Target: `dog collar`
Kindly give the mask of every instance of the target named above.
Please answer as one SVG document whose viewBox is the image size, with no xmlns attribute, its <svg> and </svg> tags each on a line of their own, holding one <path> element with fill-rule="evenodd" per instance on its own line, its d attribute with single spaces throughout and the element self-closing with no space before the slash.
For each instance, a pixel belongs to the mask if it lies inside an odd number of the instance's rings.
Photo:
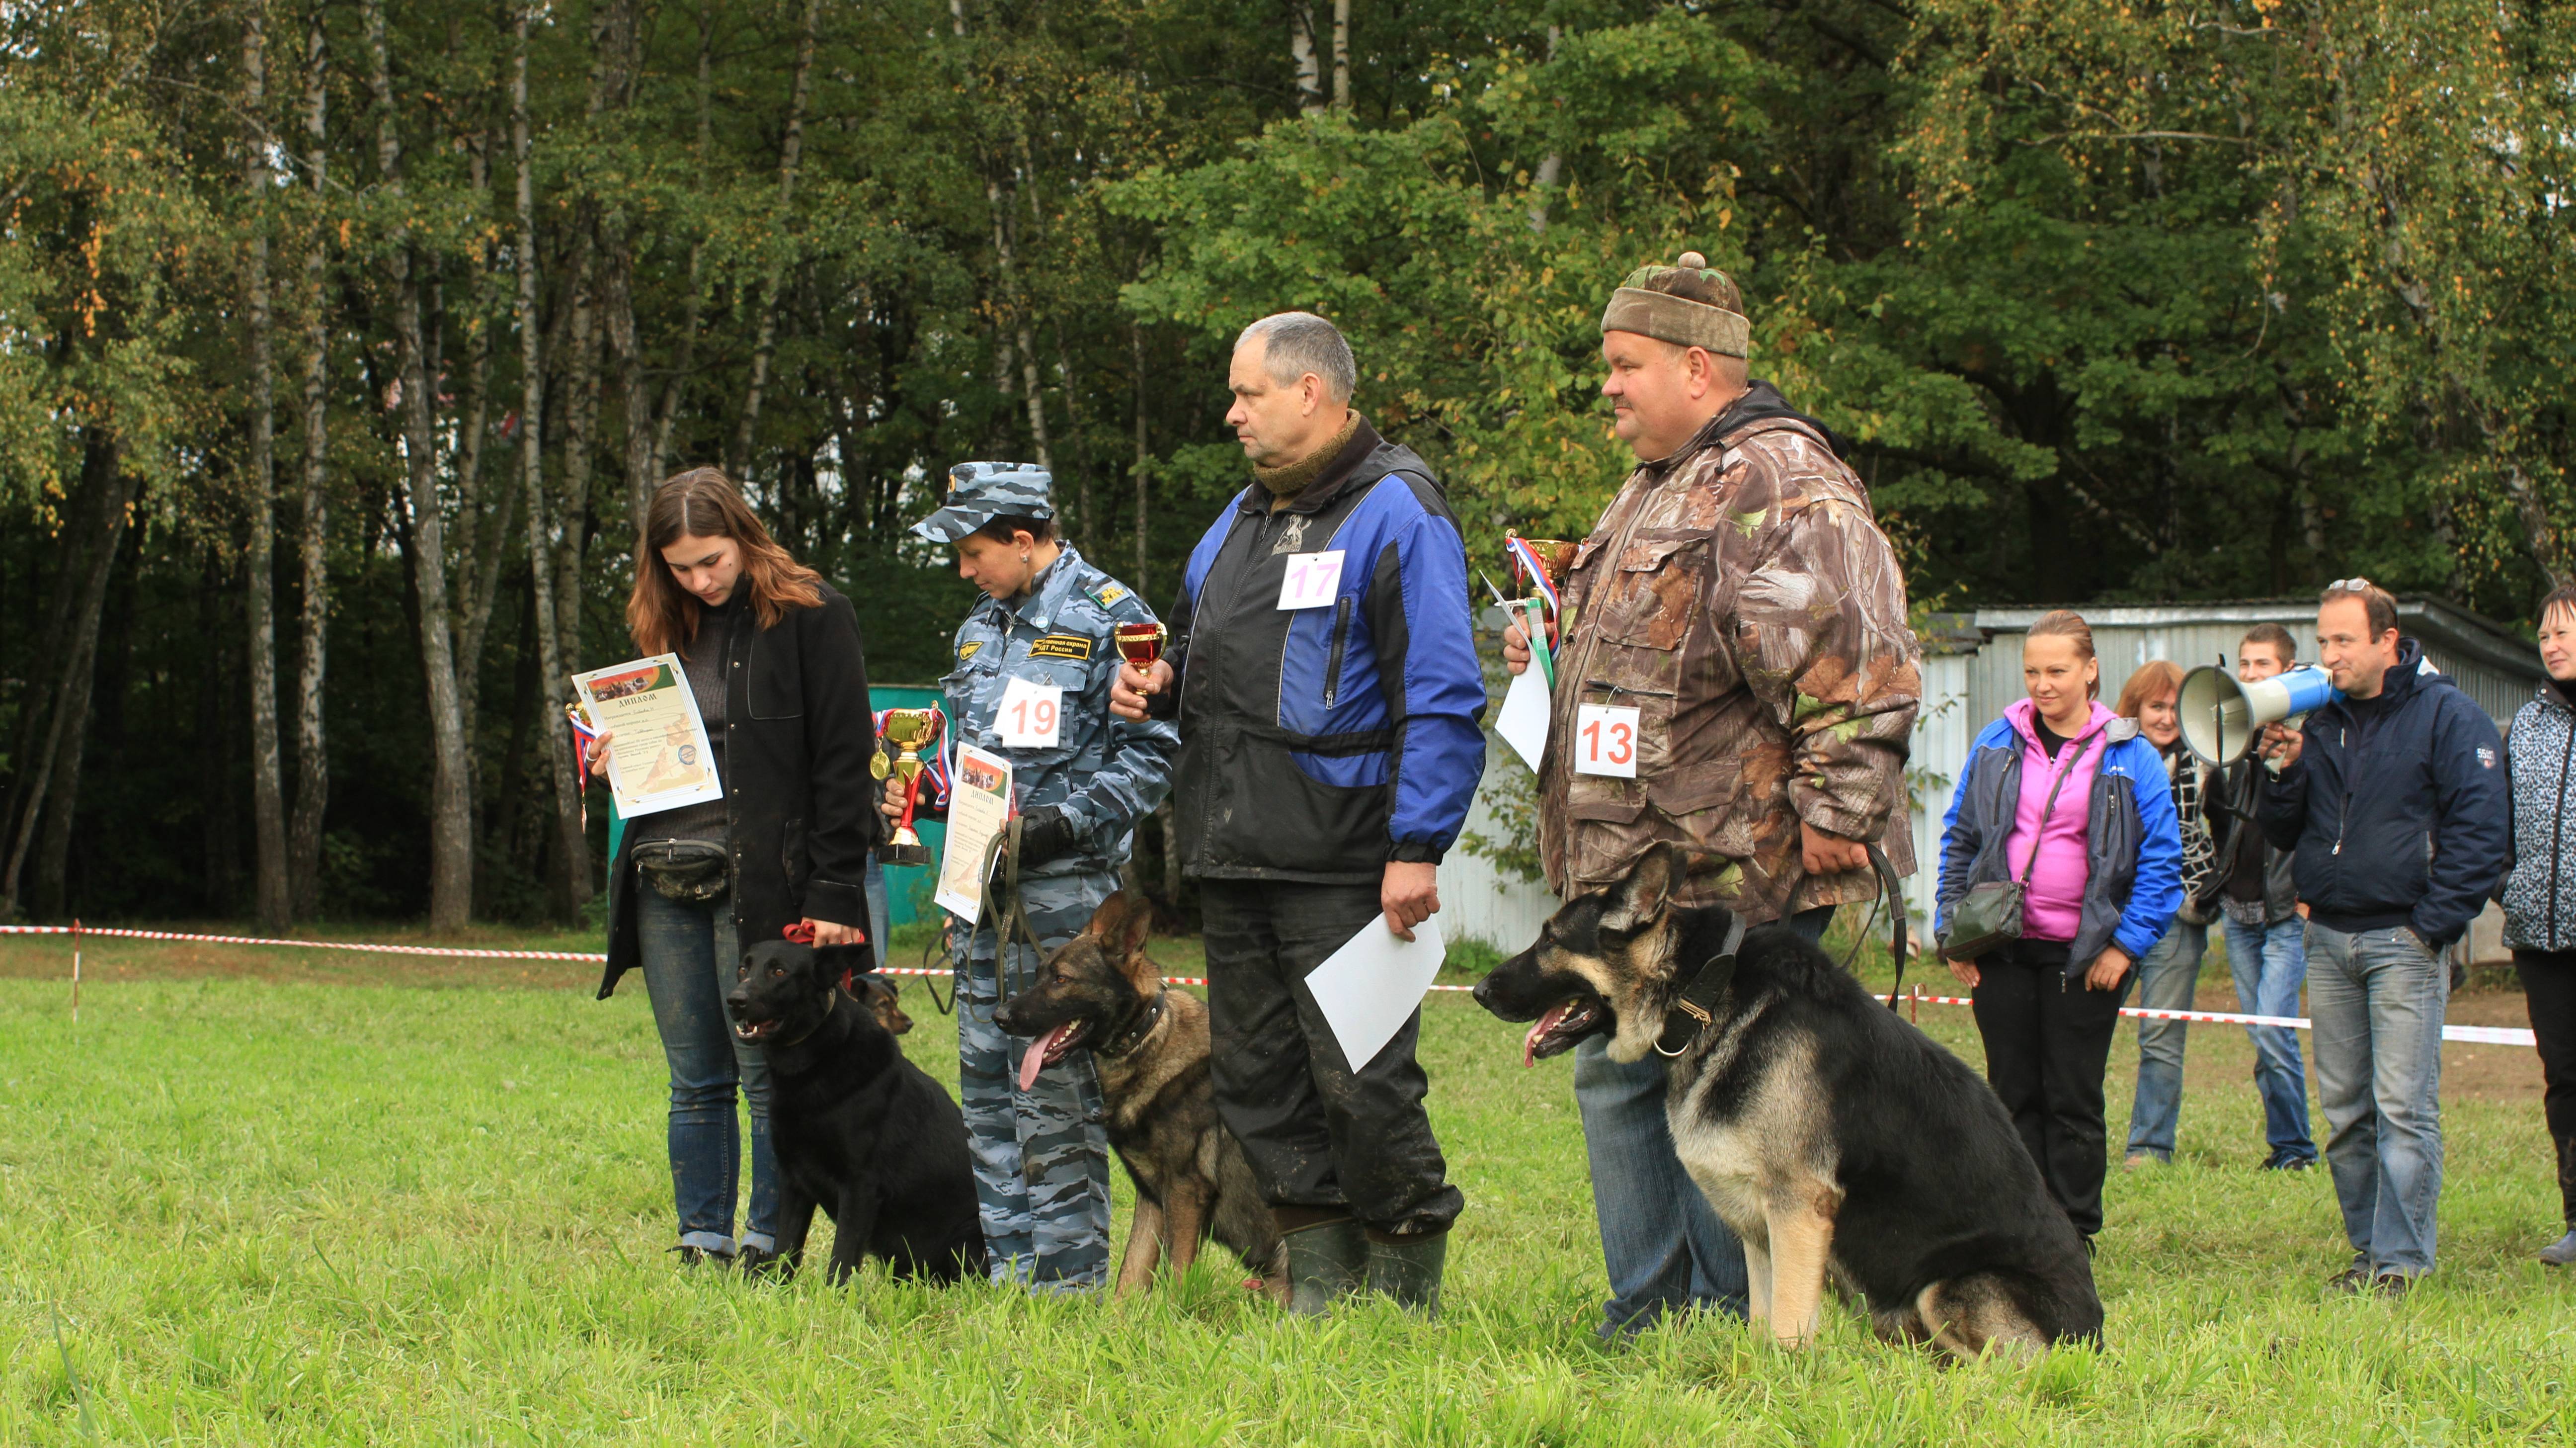
<svg viewBox="0 0 2576 1448">
<path fill-rule="evenodd" d="M 1163 997 L 1159 993 L 1151 1004 L 1148 1014 L 1142 1023 L 1127 1033 L 1118 1042 L 1094 1047 L 1093 1052 L 1096 1058 L 1117 1059 L 1135 1049 L 1161 1019 L 1165 1008 Z"/>
<path fill-rule="evenodd" d="M 1732 965 L 1747 929 L 1742 915 L 1731 913 L 1728 931 L 1720 951 L 1706 960 L 1682 987 L 1669 1008 L 1653 1049 L 1669 1059 L 1685 1053 L 1712 1019 L 1710 1007 L 1732 979 Z"/>
</svg>

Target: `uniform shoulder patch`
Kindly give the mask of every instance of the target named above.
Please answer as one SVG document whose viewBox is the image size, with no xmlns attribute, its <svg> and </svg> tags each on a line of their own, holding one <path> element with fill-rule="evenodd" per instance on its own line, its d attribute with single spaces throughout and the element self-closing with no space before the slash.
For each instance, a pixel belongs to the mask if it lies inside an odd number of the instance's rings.
<svg viewBox="0 0 2576 1448">
<path fill-rule="evenodd" d="M 1048 657 L 1087 661 L 1092 658 L 1094 650 L 1093 640 L 1081 635 L 1065 633 L 1050 633 L 1032 642 L 1029 651 L 1029 657 Z"/>
<path fill-rule="evenodd" d="M 957 657 L 961 660 L 969 659 L 977 653 L 983 645 L 983 640 L 961 642 L 957 647 Z"/>
<path fill-rule="evenodd" d="M 1129 596 L 1129 591 L 1121 584 L 1110 582 L 1093 591 L 1090 596 L 1105 609 L 1113 606 L 1121 599 Z"/>
</svg>

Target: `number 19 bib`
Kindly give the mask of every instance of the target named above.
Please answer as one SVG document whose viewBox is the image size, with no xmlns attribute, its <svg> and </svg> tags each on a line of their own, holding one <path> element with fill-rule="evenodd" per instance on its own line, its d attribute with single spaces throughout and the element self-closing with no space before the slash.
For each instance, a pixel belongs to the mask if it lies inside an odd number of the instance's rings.
<svg viewBox="0 0 2576 1448">
<path fill-rule="evenodd" d="M 1041 685 L 1016 677 L 1008 679 L 994 721 L 1006 748 L 1054 748 L 1060 736 L 1062 687 Z"/>
</svg>

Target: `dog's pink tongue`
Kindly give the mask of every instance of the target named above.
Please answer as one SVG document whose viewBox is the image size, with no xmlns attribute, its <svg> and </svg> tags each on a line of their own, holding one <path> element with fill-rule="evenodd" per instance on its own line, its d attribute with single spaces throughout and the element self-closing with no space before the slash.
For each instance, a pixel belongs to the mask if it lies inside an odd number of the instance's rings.
<svg viewBox="0 0 2576 1448">
<path fill-rule="evenodd" d="M 1069 1023 L 1058 1027 L 1033 1041 L 1024 1056 L 1020 1066 L 1018 1084 L 1022 1092 L 1030 1089 L 1046 1062 L 1047 1051 L 1072 1028 Z"/>
<path fill-rule="evenodd" d="M 1571 1002 L 1562 1002 L 1546 1010 L 1525 1036 L 1524 1055 L 1524 1068 L 1535 1066 L 1535 1048 L 1547 1032 L 1562 1020 L 1571 1008 Z"/>
</svg>

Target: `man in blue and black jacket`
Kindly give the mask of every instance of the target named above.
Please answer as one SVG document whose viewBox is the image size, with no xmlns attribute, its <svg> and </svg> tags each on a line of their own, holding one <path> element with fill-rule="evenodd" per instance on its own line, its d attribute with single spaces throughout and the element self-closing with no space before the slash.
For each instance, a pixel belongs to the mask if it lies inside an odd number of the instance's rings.
<svg viewBox="0 0 2576 1448">
<path fill-rule="evenodd" d="M 1364 1068 L 1353 1072 L 1302 978 L 1364 928 L 1410 932 L 1439 908 L 1435 868 L 1459 834 L 1483 769 L 1485 687 L 1474 647 L 1463 538 L 1439 484 L 1418 455 L 1381 437 L 1349 404 L 1357 373 L 1349 345 L 1326 319 L 1286 312 L 1247 327 L 1233 352 L 1229 416 L 1256 478 L 1197 544 L 1169 618 L 1173 646 L 1149 671 L 1124 670 L 1112 706 L 1132 718 L 1177 713 L 1183 740 L 1174 793 L 1179 852 L 1202 894 L 1217 1107 L 1246 1152 L 1289 1243 L 1293 1311 L 1313 1313 L 1363 1285 L 1414 1306 L 1435 1308 L 1448 1228 L 1463 1206 L 1422 1107 L 1429 1083 L 1415 1058 L 1418 1013 Z"/>
<path fill-rule="evenodd" d="M 2307 915 L 2308 998 L 2320 1099 L 2331 1132 L 2325 1148 L 2354 1258 L 2329 1284 L 2341 1291 L 2401 1293 L 2434 1265 L 2442 1145 L 2438 1098 L 2441 1034 L 2451 979 L 2444 952 L 2466 932 L 2501 879 L 2509 855 L 2510 813 L 2498 731 L 2479 705 L 2425 662 L 2418 642 L 2398 635 L 2394 597 L 2363 579 L 2348 579 L 2324 591 L 2318 618 L 2320 657 L 2344 697 L 2310 713 L 2299 730 L 2268 726 L 2264 749 L 2283 766 L 2258 803 L 2258 822 L 2272 847 L 2294 851 L 2293 880 Z"/>
</svg>

